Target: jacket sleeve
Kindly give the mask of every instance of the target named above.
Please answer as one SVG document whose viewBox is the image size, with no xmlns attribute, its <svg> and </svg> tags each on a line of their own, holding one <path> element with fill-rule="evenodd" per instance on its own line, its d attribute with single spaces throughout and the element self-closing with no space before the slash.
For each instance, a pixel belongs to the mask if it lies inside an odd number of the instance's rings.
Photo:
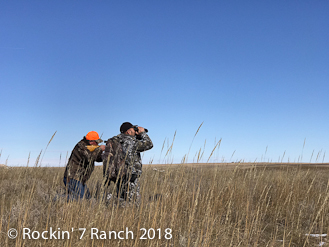
<svg viewBox="0 0 329 247">
<path fill-rule="evenodd" d="M 93 163 L 94 161 L 98 162 L 102 162 L 102 151 L 100 147 L 96 148 L 93 152 L 89 151 L 87 148 L 83 147 L 81 149 L 83 150 L 83 154 L 85 158 L 88 162 L 88 163 L 92 162 Z"/>
<path fill-rule="evenodd" d="M 136 142 L 136 151 L 141 152 L 151 149 L 153 146 L 153 144 L 150 138 L 146 133 L 147 132 L 142 132 Z"/>
<path fill-rule="evenodd" d="M 95 161 L 98 162 L 102 162 L 103 160 L 102 155 L 102 151 L 100 147 L 98 147 L 94 152 L 98 151 L 97 152 L 95 155 L 96 155 Z"/>
</svg>

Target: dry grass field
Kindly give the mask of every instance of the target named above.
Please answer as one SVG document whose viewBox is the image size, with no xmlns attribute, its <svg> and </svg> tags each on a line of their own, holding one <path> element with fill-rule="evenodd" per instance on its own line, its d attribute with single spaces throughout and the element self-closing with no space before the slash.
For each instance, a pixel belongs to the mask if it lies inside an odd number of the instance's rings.
<svg viewBox="0 0 329 247">
<path fill-rule="evenodd" d="M 187 165 L 144 165 L 141 183 L 142 198 L 140 206 L 128 205 L 122 207 L 113 201 L 107 204 L 96 198 L 69 203 L 64 200 L 53 201 L 54 196 L 63 189 L 62 179 L 64 168 L 47 168 L 43 167 L 21 168 L 0 168 L 0 191 L 1 197 L 0 242 L 1 246 L 173 246 L 274 246 L 329 246 L 325 235 L 317 237 L 307 234 L 329 234 L 329 168 L 325 165 L 271 164 L 232 164 L 219 165 L 209 164 Z M 87 186 L 95 193 L 96 183 L 102 179 L 102 168 L 97 166 Z M 11 236 L 16 235 L 12 228 L 17 230 L 17 236 L 14 240 L 8 237 L 8 230 Z M 162 195 L 155 199 L 156 194 Z"/>
</svg>

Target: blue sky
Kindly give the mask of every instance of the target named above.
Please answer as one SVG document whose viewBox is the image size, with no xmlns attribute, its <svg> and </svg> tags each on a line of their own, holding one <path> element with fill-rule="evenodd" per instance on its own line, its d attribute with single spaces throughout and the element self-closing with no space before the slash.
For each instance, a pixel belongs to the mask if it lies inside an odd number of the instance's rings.
<svg viewBox="0 0 329 247">
<path fill-rule="evenodd" d="M 217 142 L 222 139 L 220 146 L 213 153 L 209 162 L 240 161 L 329 162 L 328 108 L 329 76 L 329 1 L 105 1 L 0 1 L 0 82 L 1 86 L 0 163 L 11 165 L 27 165 L 28 159 L 32 166 L 42 149 L 42 165 L 65 166 L 65 156 L 70 153 L 76 143 L 91 130 L 98 131 L 105 140 L 117 134 L 121 123 L 127 121 L 148 128 L 155 147 L 143 155 L 143 163 L 180 163 L 184 155 L 188 154 L 188 162 L 193 162 L 200 149 L 204 154 L 200 162 L 206 162 Z M 165 155 L 176 133 L 171 153 Z M 45 147 L 56 130 L 56 134 L 44 154 Z M 203 123 L 196 136 L 196 130 Z"/>
</svg>

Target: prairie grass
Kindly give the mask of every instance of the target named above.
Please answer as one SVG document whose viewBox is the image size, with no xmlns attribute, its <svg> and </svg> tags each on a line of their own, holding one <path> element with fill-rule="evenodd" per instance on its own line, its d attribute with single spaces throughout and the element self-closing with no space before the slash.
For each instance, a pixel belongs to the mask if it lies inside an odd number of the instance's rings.
<svg viewBox="0 0 329 247">
<path fill-rule="evenodd" d="M 1 246 L 216 246 L 319 246 L 319 242 L 327 240 L 306 236 L 311 233 L 324 234 L 329 233 L 329 185 L 328 181 L 329 169 L 298 166 L 283 166 L 274 168 L 263 166 L 236 164 L 230 169 L 208 164 L 195 166 L 184 164 L 176 165 L 144 166 L 141 181 L 141 190 L 142 198 L 140 206 L 128 205 L 124 207 L 113 203 L 106 204 L 97 198 L 68 203 L 64 200 L 53 201 L 54 196 L 63 189 L 62 179 L 64 168 L 33 167 L 29 168 L 0 168 L 0 191 L 1 197 L 0 240 Z M 23 228 L 41 232 L 50 230 L 69 231 L 70 239 L 22 239 Z M 122 239 L 105 239 L 91 239 L 91 228 L 96 228 L 100 231 L 132 231 L 134 238 Z M 97 166 L 87 186 L 96 195 L 97 182 L 102 180 L 102 168 Z M 144 232 L 140 228 L 155 229 L 149 233 L 151 238 L 155 232 L 155 239 L 139 239 Z M 18 229 L 17 239 L 8 238 L 7 233 L 10 228 Z M 87 228 L 84 236 L 80 239 L 82 232 L 78 228 Z"/>
</svg>

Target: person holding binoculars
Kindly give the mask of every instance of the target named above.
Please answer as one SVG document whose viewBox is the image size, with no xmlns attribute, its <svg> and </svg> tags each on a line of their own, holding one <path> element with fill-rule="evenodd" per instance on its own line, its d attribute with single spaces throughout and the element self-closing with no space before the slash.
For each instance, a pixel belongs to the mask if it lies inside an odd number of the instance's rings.
<svg viewBox="0 0 329 247">
<path fill-rule="evenodd" d="M 116 183 L 117 193 L 118 198 L 123 201 L 133 201 L 139 204 L 140 198 L 140 188 L 139 179 L 142 173 L 142 162 L 140 152 L 143 152 L 152 148 L 153 144 L 147 133 L 149 131 L 141 126 L 133 125 L 129 122 L 124 122 L 120 127 L 120 134 L 109 139 L 106 143 L 107 143 L 103 157 L 104 173 L 103 172 L 107 186 L 112 181 Z M 120 169 L 114 167 L 121 162 Z M 121 171 L 119 172 L 112 172 L 116 169 Z"/>
</svg>

